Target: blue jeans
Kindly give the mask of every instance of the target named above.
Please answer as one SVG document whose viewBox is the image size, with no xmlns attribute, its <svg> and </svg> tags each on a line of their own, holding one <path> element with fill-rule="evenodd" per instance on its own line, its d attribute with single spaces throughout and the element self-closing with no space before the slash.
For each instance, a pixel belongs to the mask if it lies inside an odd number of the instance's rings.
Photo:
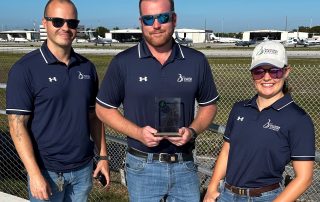
<svg viewBox="0 0 320 202">
<path fill-rule="evenodd" d="M 220 195 L 218 198 L 217 202 L 270 202 L 274 200 L 282 191 L 282 187 L 280 187 L 271 191 L 262 193 L 262 195 L 258 197 L 252 197 L 240 195 L 234 193 L 229 190 L 223 186 L 221 189 Z"/>
<path fill-rule="evenodd" d="M 63 191 L 60 192 L 56 183 L 58 179 L 58 173 L 45 170 L 41 170 L 43 175 L 49 184 L 51 189 L 52 193 L 48 201 L 53 202 L 83 202 L 87 201 L 90 192 L 92 188 L 92 176 L 93 162 L 91 161 L 87 165 L 78 170 L 69 172 L 64 172 L 63 175 L 64 182 L 63 187 Z M 30 190 L 30 182 L 28 176 L 28 185 L 30 201 L 33 202 L 41 202 L 46 200 L 39 200 L 32 197 Z"/>
<path fill-rule="evenodd" d="M 193 161 L 181 161 L 181 156 L 179 156 L 179 162 L 175 163 L 163 163 L 156 160 L 152 160 L 153 155 L 148 153 L 148 159 L 137 157 L 127 153 L 126 162 L 126 173 L 129 196 L 131 202 L 159 202 L 165 195 L 168 202 L 199 202 L 200 198 L 200 185 L 197 173 L 197 168 Z"/>
</svg>

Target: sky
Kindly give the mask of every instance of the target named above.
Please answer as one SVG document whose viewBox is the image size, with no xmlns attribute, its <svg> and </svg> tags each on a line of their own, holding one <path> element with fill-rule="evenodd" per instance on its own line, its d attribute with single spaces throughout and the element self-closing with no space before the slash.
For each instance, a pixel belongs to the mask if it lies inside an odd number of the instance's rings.
<svg viewBox="0 0 320 202">
<path fill-rule="evenodd" d="M 177 28 L 209 29 L 216 33 L 219 32 L 239 32 L 263 29 L 289 30 L 296 29 L 300 26 L 310 27 L 320 25 L 320 0 L 307 0 L 303 1 L 287 0 L 270 0 L 266 1 L 250 0 L 175 0 L 175 10 L 178 16 L 178 21 Z M 139 27 L 139 17 L 138 4 L 139 0 L 73 0 L 78 9 L 80 24 L 88 28 L 94 28 L 98 26 L 103 26 L 112 29 L 115 27 L 122 29 Z M 25 29 L 32 29 L 35 24 L 37 29 L 41 20 L 46 0 L 5 0 L 0 3 L 0 30 Z"/>
</svg>

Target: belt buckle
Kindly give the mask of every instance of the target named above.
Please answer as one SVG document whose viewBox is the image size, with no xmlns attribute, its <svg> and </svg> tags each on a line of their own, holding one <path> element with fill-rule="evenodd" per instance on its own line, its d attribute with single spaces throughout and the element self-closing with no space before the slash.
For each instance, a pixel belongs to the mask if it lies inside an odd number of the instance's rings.
<svg viewBox="0 0 320 202">
<path fill-rule="evenodd" d="M 169 155 L 166 153 L 159 153 L 159 162 L 164 163 L 162 162 L 167 162 L 166 157 L 166 155 Z M 164 159 L 164 160 L 163 161 L 163 159 Z"/>
<path fill-rule="evenodd" d="M 238 194 L 241 195 L 246 195 L 247 193 L 247 189 L 239 188 L 238 190 Z"/>
<path fill-rule="evenodd" d="M 159 156 L 159 162 L 164 162 L 169 163 L 167 162 L 173 163 L 171 162 L 176 162 L 178 157 L 174 154 L 162 153 L 160 153 Z"/>
</svg>

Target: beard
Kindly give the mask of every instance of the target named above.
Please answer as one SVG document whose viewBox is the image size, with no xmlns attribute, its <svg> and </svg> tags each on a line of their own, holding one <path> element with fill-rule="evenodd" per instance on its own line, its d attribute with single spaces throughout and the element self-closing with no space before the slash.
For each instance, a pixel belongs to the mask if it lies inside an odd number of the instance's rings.
<svg viewBox="0 0 320 202">
<path fill-rule="evenodd" d="M 174 29 L 168 30 L 158 30 L 150 32 L 146 31 L 147 30 L 142 29 L 144 38 L 148 44 L 149 44 L 154 47 L 159 48 L 160 48 L 167 45 L 167 44 L 171 42 Z"/>
</svg>

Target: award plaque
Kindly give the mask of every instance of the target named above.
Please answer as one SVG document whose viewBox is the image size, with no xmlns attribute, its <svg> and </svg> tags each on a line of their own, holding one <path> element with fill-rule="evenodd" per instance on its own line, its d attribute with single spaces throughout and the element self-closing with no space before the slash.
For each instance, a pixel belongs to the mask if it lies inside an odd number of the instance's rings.
<svg viewBox="0 0 320 202">
<path fill-rule="evenodd" d="M 155 102 L 156 106 L 156 129 L 159 131 L 154 135 L 157 136 L 180 136 L 178 132 L 180 127 L 182 126 L 182 115 L 183 113 L 181 107 L 181 98 L 156 98 Z"/>
</svg>

